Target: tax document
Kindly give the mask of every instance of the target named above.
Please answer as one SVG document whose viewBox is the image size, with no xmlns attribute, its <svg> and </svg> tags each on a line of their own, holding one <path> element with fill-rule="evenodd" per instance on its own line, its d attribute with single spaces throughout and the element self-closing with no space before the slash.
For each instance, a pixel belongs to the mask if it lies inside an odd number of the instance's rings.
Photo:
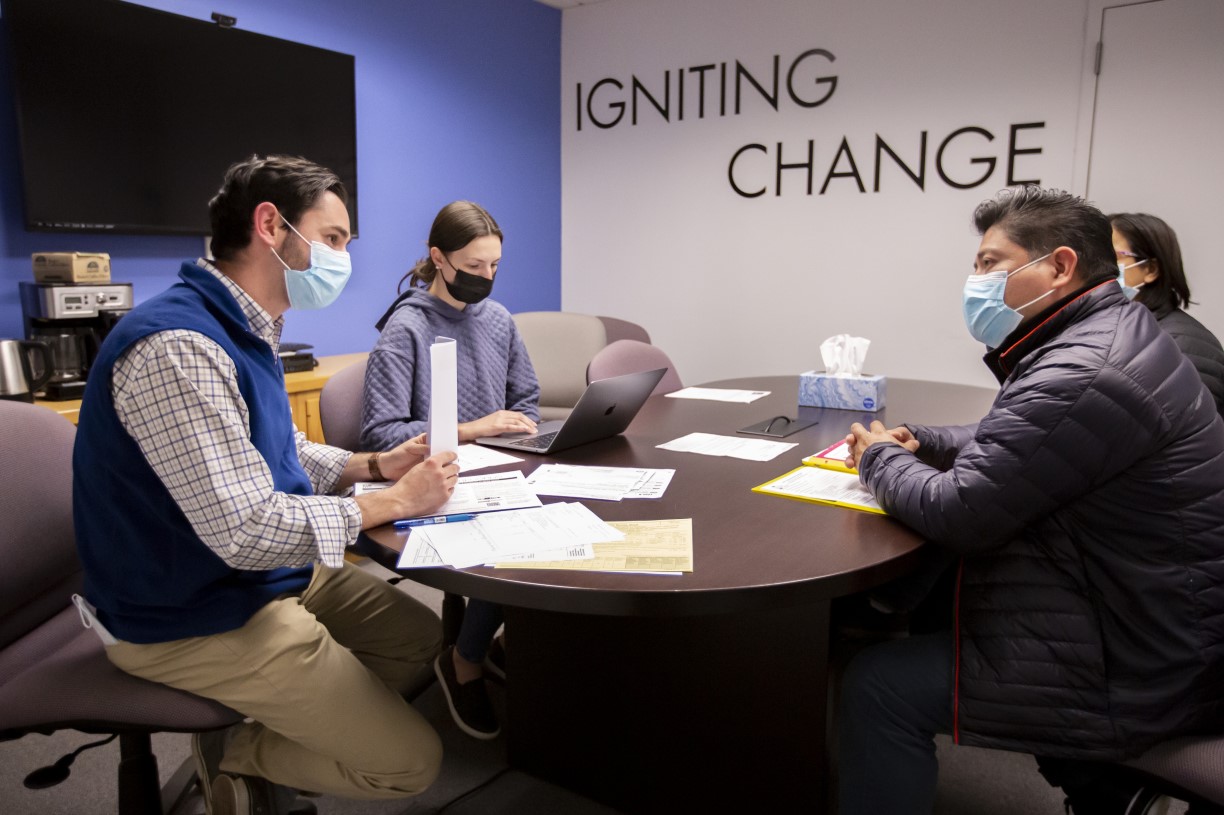
<svg viewBox="0 0 1224 815">
<path fill-rule="evenodd" d="M 527 485 L 538 495 L 544 495 L 617 501 L 627 498 L 660 498 L 674 474 L 674 470 L 668 469 L 662 470 L 638 468 L 551 464 L 544 464 L 537 468 L 527 479 Z"/>
<path fill-rule="evenodd" d="M 537 560 L 526 566 L 522 563 L 501 561 L 494 564 L 496 568 L 558 569 L 675 575 L 693 571 L 692 528 L 691 518 L 645 521 L 617 521 L 608 524 L 624 534 L 624 540 L 594 544 L 595 556 L 590 559 L 545 562 Z"/>
<path fill-rule="evenodd" d="M 758 391 L 731 389 L 724 389 L 697 387 L 688 387 L 665 394 L 666 397 L 673 398 L 694 399 L 744 403 L 750 403 L 764 396 L 769 395 L 770 391 Z"/>
<path fill-rule="evenodd" d="M 726 436 L 703 433 L 693 433 L 656 446 L 661 449 L 717 456 L 725 456 L 757 461 L 768 461 L 797 446 L 797 444 L 739 437 Z"/>
<path fill-rule="evenodd" d="M 886 514 L 869 490 L 860 483 L 858 475 L 810 466 L 802 466 L 794 470 L 757 487 L 752 491 L 806 501 L 830 504 L 880 514 Z"/>
<path fill-rule="evenodd" d="M 582 544 L 618 540 L 623 534 L 602 521 L 584 506 L 574 503 L 549 505 L 536 508 L 484 514 L 470 521 L 413 528 L 411 544 L 427 543 L 437 554 L 442 563 L 461 568 L 497 561 L 505 558 Z M 414 546 L 406 546 L 403 561 Z"/>
<path fill-rule="evenodd" d="M 448 515 L 506 510 L 542 506 L 542 501 L 527 487 L 522 471 L 465 476 L 460 476 L 450 499 L 440 508 L 429 515 Z"/>
</svg>

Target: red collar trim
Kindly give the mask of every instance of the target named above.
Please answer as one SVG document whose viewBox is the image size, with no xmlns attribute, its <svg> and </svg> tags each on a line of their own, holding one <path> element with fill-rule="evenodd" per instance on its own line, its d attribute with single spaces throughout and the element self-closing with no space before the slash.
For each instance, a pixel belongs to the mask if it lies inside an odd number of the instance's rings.
<svg viewBox="0 0 1224 815">
<path fill-rule="evenodd" d="M 1111 278 L 1083 292 L 1046 317 L 1043 321 L 1035 326 L 1022 337 L 1017 340 L 1005 351 L 997 355 L 1000 366 L 1004 367 L 1008 376 L 1012 371 L 1011 366 L 1007 364 L 1005 358 L 1045 325 L 1071 305 L 1100 288 L 1116 282 Z"/>
</svg>

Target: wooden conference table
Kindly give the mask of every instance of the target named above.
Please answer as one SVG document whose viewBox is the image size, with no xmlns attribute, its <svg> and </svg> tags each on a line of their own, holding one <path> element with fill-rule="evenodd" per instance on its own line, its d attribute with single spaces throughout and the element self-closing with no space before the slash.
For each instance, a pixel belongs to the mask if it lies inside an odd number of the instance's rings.
<svg viewBox="0 0 1224 815">
<path fill-rule="evenodd" d="M 676 469 L 672 482 L 662 499 L 584 503 L 605 520 L 693 518 L 694 571 L 681 577 L 540 570 L 450 569 L 406 570 L 406 577 L 446 591 L 505 604 L 508 675 L 506 735 L 509 761 L 515 767 L 626 811 L 821 811 L 827 798 L 826 744 L 830 600 L 870 588 L 909 571 L 918 562 L 922 539 L 899 523 L 883 516 L 752 493 L 751 488 L 800 465 L 800 459 L 842 438 L 852 422 L 959 424 L 977 421 L 993 400 L 993 389 L 890 378 L 886 409 L 877 414 L 797 407 L 797 377 L 759 377 L 715 382 L 708 386 L 772 391 L 770 395 L 748 404 L 652 397 L 623 436 L 520 463 L 525 473 L 548 462 Z M 819 423 L 782 440 L 798 446 L 767 463 L 656 449 L 656 445 L 696 431 L 723 434 L 779 414 L 819 419 Z M 367 531 L 358 549 L 392 569 L 407 536 L 389 526 Z"/>
</svg>

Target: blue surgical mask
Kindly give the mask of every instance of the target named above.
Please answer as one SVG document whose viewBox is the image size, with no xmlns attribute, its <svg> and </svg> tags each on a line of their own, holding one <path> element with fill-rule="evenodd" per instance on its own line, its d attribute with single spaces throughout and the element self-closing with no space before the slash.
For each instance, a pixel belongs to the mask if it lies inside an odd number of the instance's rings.
<svg viewBox="0 0 1224 815">
<path fill-rule="evenodd" d="M 1053 289 L 1021 306 L 1017 310 L 1007 306 L 1004 300 L 1007 280 L 1013 275 L 1049 257 L 1051 252 L 1012 271 L 998 270 L 979 275 L 969 275 L 963 289 L 963 313 L 967 328 L 972 336 L 992 349 L 999 347 L 1009 334 L 1017 328 L 1023 319 L 1022 310 L 1053 293 Z"/>
<path fill-rule="evenodd" d="M 310 246 L 310 267 L 301 271 L 290 268 L 273 248 L 273 253 L 285 268 L 286 288 L 291 307 L 300 310 L 311 310 L 325 308 L 334 302 L 344 288 L 351 274 L 351 260 L 348 252 L 334 249 L 321 242 L 307 240 L 286 220 L 285 225 Z"/>
<path fill-rule="evenodd" d="M 1129 300 L 1133 300 L 1136 296 L 1138 292 L 1145 284 L 1141 282 L 1136 286 L 1130 286 L 1125 283 L 1125 273 L 1127 269 L 1147 263 L 1147 259 L 1145 259 L 1129 265 L 1125 265 L 1122 261 L 1118 263 L 1119 274 L 1117 279 L 1125 297 Z"/>
</svg>

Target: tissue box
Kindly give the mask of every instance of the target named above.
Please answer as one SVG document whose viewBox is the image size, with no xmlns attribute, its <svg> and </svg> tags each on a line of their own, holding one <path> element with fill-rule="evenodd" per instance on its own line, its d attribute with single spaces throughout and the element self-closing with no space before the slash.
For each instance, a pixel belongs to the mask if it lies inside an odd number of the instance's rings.
<svg viewBox="0 0 1224 815">
<path fill-rule="evenodd" d="M 849 377 L 827 375 L 822 372 L 811 371 L 800 374 L 799 405 L 804 406 L 875 412 L 886 406 L 886 378 L 881 375 Z"/>
</svg>

